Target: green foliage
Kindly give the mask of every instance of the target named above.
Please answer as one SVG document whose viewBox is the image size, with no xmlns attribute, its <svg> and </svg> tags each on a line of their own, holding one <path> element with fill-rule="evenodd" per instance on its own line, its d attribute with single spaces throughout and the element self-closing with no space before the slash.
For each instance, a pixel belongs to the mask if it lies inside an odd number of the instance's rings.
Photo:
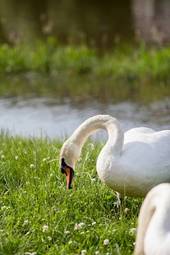
<svg viewBox="0 0 170 255">
<path fill-rule="evenodd" d="M 82 74 L 91 72 L 93 68 L 94 63 L 95 65 L 96 57 L 94 51 L 91 50 L 84 46 L 85 47 L 79 47 L 77 48 L 73 47 L 57 48 L 59 49 L 55 51 L 51 59 L 51 64 L 52 70 L 58 72 L 65 71 L 70 73 L 74 72 L 72 73 Z"/>
<path fill-rule="evenodd" d="M 115 193 L 99 181 L 95 169 L 95 164 L 96 158 L 102 145 L 89 143 L 85 146 L 82 157 L 77 166 L 75 183 L 76 190 L 65 191 L 65 178 L 60 172 L 58 164 L 58 159 L 61 143 L 44 139 L 26 139 L 17 137 L 15 138 L 1 133 L 0 154 L 0 193 L 1 197 L 0 204 L 0 254 L 6 255 L 19 254 L 46 254 L 50 255 L 57 254 L 81 254 L 81 250 L 86 250 L 88 254 L 95 254 L 96 251 L 100 251 L 100 254 L 131 254 L 134 248 L 133 244 L 135 237 L 133 230 L 136 225 L 136 220 L 139 209 L 141 203 L 140 199 L 134 199 L 125 197 L 121 206 L 118 203 L 118 199 Z M 104 239 L 109 239 L 109 245 L 104 245 Z"/>
<path fill-rule="evenodd" d="M 170 64 L 170 47 L 159 48 L 147 48 L 143 45 L 135 48 L 129 47 L 124 47 L 116 48 L 108 53 L 99 56 L 96 51 L 84 46 L 67 46 L 63 47 L 56 42 L 52 37 L 46 42 L 38 42 L 32 46 L 22 44 L 14 47 L 7 45 L 0 45 L 0 96 L 38 96 L 53 97 L 61 100 L 68 97 L 73 101 L 78 101 L 96 100 L 114 103 L 117 101 L 129 100 L 147 102 L 161 99 L 170 96 L 170 91 L 169 87 L 170 81 L 170 74 L 169 70 Z"/>
<path fill-rule="evenodd" d="M 133 49 L 132 47 L 126 47 L 126 49 L 121 48 L 117 48 L 101 56 L 100 56 L 93 50 L 84 46 L 68 46 L 62 47 L 50 38 L 47 42 L 37 42 L 34 46 L 22 45 L 18 45 L 14 47 L 7 45 L 0 45 L 0 73 L 8 73 L 25 72 L 32 71 L 37 72 L 50 73 L 57 76 L 59 73 L 76 75 L 89 74 L 94 75 L 97 77 L 112 77 L 115 79 L 132 80 L 136 79 L 139 80 L 153 79 L 151 80 L 162 79 L 168 81 L 170 80 L 170 74 L 169 70 L 170 62 L 170 47 L 165 47 L 160 49 L 154 48 L 149 49 L 142 45 Z"/>
</svg>

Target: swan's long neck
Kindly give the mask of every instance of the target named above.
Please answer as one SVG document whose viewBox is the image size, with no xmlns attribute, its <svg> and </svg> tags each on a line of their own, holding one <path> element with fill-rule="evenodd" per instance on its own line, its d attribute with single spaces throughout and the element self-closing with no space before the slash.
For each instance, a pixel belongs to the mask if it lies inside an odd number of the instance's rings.
<svg viewBox="0 0 170 255">
<path fill-rule="evenodd" d="M 97 115 L 97 116 L 89 118 L 78 127 L 75 131 L 71 137 L 71 141 L 77 145 L 80 149 L 80 151 L 89 136 L 96 131 L 100 129 L 106 129 L 108 133 L 108 140 L 105 146 L 105 149 L 107 149 L 109 154 L 109 152 L 116 155 L 121 153 L 123 142 L 124 135 L 119 123 L 116 119 L 108 115 Z"/>
</svg>

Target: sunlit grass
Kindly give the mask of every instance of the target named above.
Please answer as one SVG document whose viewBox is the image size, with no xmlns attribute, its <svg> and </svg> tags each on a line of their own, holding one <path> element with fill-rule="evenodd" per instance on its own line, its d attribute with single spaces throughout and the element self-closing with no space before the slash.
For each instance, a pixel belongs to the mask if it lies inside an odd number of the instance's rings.
<svg viewBox="0 0 170 255">
<path fill-rule="evenodd" d="M 17 137 L 15 138 L 2 134 L 0 137 L 1 141 L 0 146 L 0 193 L 1 197 L 0 202 L 0 254 L 6 255 L 19 254 L 46 254 L 50 255 L 58 254 L 62 255 L 77 254 L 132 254 L 135 238 L 134 230 L 141 200 L 124 197 L 121 207 L 119 204 L 117 196 L 114 192 L 101 183 L 96 174 L 95 165 L 96 158 L 101 148 L 101 144 L 96 144 L 94 148 L 90 142 L 86 145 L 81 159 L 77 166 L 75 184 L 77 190 L 66 191 L 64 177 L 60 172 L 58 164 L 58 159 L 61 143 L 56 141 L 50 141 L 46 139 L 26 139 Z"/>
</svg>

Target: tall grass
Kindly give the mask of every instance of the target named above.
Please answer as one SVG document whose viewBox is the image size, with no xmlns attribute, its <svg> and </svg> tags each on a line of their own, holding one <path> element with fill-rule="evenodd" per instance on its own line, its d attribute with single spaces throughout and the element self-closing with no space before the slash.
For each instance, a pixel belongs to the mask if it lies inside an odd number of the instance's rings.
<svg viewBox="0 0 170 255">
<path fill-rule="evenodd" d="M 37 42 L 34 46 L 22 45 L 18 45 L 14 47 L 7 45 L 0 45 L 0 97 L 23 96 L 38 96 L 53 97 L 60 101 L 64 98 L 68 97 L 73 101 L 82 101 L 95 100 L 113 103 L 117 101 L 129 100 L 147 102 L 158 100 L 170 96 L 170 91 L 169 87 L 170 81 L 170 47 L 165 47 L 160 49 L 156 48 L 148 48 L 142 45 L 139 48 L 125 47 L 116 48 L 108 53 L 99 56 L 96 51 L 85 46 L 67 46 L 63 47 L 59 45 L 52 39 L 46 42 Z"/>
<path fill-rule="evenodd" d="M 165 47 L 160 49 L 156 48 L 148 48 L 143 45 L 133 48 L 131 46 L 122 48 L 122 47 L 114 49 L 108 53 L 106 53 L 101 56 L 98 55 L 95 50 L 88 48 L 85 46 L 67 46 L 63 47 L 59 45 L 52 39 L 51 39 L 46 42 L 37 42 L 34 46 L 20 45 L 13 47 L 6 44 L 0 46 L 0 73 L 5 73 L 29 72 L 30 71 L 48 73 L 55 75 L 61 73 L 78 75 L 85 74 L 91 74 L 97 77 L 110 76 L 116 79 L 131 79 L 129 80 L 137 79 L 141 80 L 146 79 L 161 79 L 170 81 L 170 74 L 169 70 L 170 64 L 170 47 Z"/>
<path fill-rule="evenodd" d="M 58 165 L 58 157 L 61 143 L 56 141 L 50 141 L 46 139 L 27 139 L 16 137 L 12 137 L 5 134 L 1 134 L 0 139 L 0 193 L 1 197 L 0 202 L 0 254 L 5 255 L 19 255 L 23 254 L 52 255 L 57 254 L 64 255 L 75 254 L 132 254 L 134 247 L 136 220 L 141 202 L 140 200 L 125 197 L 121 206 L 115 193 L 100 182 L 96 174 L 95 165 L 96 158 L 101 148 L 101 144 L 96 144 L 95 147 L 90 143 L 86 145 L 81 159 L 77 166 L 75 184 L 77 189 L 66 192 L 64 176 L 60 172 Z"/>
</svg>

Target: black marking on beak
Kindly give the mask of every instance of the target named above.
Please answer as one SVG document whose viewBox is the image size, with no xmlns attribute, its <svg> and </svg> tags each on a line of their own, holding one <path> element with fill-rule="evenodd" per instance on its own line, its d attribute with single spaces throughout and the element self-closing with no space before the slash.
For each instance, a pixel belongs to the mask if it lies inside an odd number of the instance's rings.
<svg viewBox="0 0 170 255">
<path fill-rule="evenodd" d="M 62 158 L 61 161 L 61 172 L 64 174 L 66 174 L 66 169 L 68 166 L 65 162 L 64 158 Z"/>
<path fill-rule="evenodd" d="M 66 164 L 65 160 L 64 159 L 63 157 L 61 160 L 61 172 L 66 175 L 67 185 L 67 189 L 71 189 L 72 188 L 71 186 L 72 180 L 74 176 L 74 172 L 73 168 Z"/>
</svg>

